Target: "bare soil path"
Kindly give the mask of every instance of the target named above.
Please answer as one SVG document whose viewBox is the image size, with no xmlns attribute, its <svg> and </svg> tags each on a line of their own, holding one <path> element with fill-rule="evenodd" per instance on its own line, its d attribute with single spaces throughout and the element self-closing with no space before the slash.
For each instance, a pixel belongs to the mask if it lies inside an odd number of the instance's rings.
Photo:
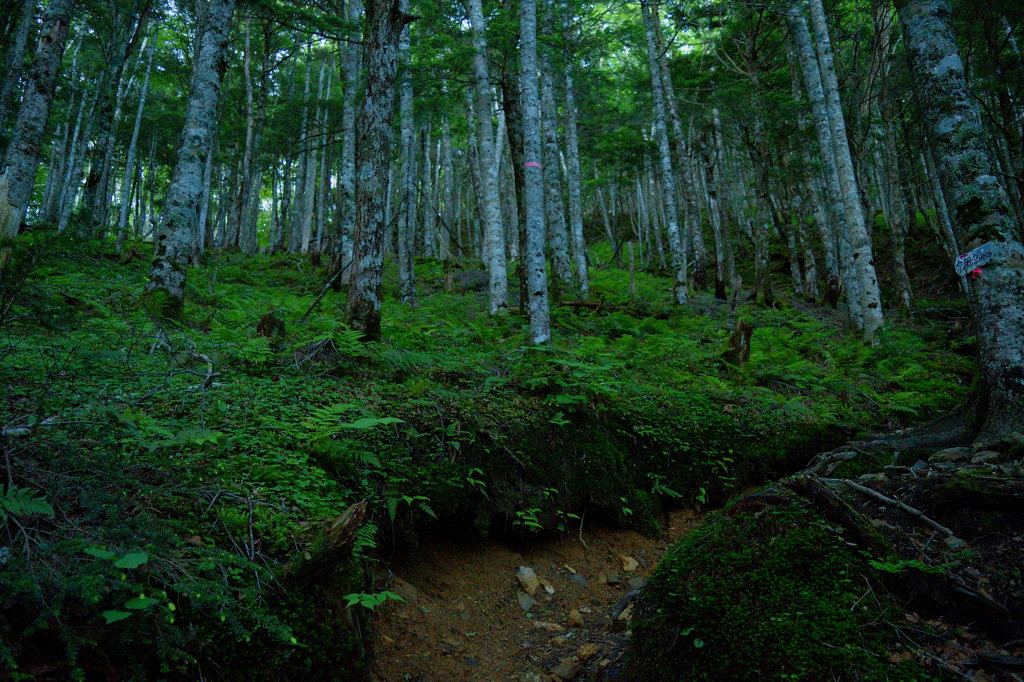
<svg viewBox="0 0 1024 682">
<path fill-rule="evenodd" d="M 683 509 L 670 514 L 666 535 L 652 540 L 632 531 L 583 526 L 583 544 L 573 532 L 558 538 L 539 538 L 517 547 L 493 540 L 428 539 L 409 557 L 392 565 L 391 589 L 405 597 L 407 603 L 392 602 L 375 619 L 373 679 L 377 682 L 515 681 L 550 682 L 560 679 L 619 680 L 629 609 L 616 618 L 611 617 L 630 592 L 648 578 L 662 555 L 682 536 L 701 523 L 701 514 Z M 541 583 L 529 600 L 515 572 L 520 565 L 532 568 Z"/>
</svg>

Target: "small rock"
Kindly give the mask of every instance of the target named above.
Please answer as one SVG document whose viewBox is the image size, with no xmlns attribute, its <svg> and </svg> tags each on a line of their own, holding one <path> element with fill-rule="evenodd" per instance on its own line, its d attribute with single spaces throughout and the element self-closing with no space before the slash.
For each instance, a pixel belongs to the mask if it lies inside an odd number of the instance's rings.
<svg viewBox="0 0 1024 682">
<path fill-rule="evenodd" d="M 443 644 L 445 644 L 454 648 L 461 648 L 466 644 L 453 637 L 448 638 L 444 638 L 441 640 Z"/>
<path fill-rule="evenodd" d="M 392 582 L 390 590 L 404 599 L 408 603 L 415 602 L 418 597 L 418 590 L 410 583 L 400 578 L 395 577 Z"/>
<path fill-rule="evenodd" d="M 523 592 L 519 592 L 517 595 L 521 608 L 525 611 L 529 611 L 532 607 L 537 605 L 539 603 L 537 601 L 527 594 Z"/>
<path fill-rule="evenodd" d="M 621 576 L 612 572 L 611 574 L 607 574 L 606 579 L 606 584 L 611 585 L 616 585 L 621 584 L 622 580 Z"/>
<path fill-rule="evenodd" d="M 562 635 L 559 635 L 552 638 L 551 642 L 556 645 L 560 646 L 564 644 L 568 641 L 566 637 Z"/>
<path fill-rule="evenodd" d="M 552 584 L 547 580 L 545 578 L 539 577 L 538 580 L 540 584 L 549 595 L 554 595 L 556 590 Z"/>
<path fill-rule="evenodd" d="M 563 632 L 565 628 L 559 624 L 551 622 L 535 622 L 532 626 L 536 629 L 541 629 L 550 632 Z"/>
<path fill-rule="evenodd" d="M 527 672 L 522 674 L 519 678 L 519 682 L 547 682 L 551 679 L 547 675 L 543 675 L 536 673 L 531 672 Z"/>
<path fill-rule="evenodd" d="M 535 594 L 537 589 L 540 585 L 539 580 L 532 568 L 525 566 L 520 566 L 515 570 L 515 574 L 524 591 L 532 598 Z"/>
<path fill-rule="evenodd" d="M 918 460 L 915 464 L 910 467 L 911 472 L 917 472 L 928 468 L 928 463 L 922 460 Z"/>
<path fill-rule="evenodd" d="M 464 658 L 464 663 L 472 667 L 478 667 L 481 665 L 480 662 L 476 661 L 475 659 L 469 658 Z"/>
<path fill-rule="evenodd" d="M 572 679 L 580 672 L 581 667 L 577 658 L 574 657 L 570 658 L 563 658 L 556 666 L 551 669 L 551 674 L 563 679 Z"/>
<path fill-rule="evenodd" d="M 631 590 L 636 590 L 642 588 L 645 584 L 645 580 L 642 576 L 638 576 L 628 581 L 627 585 L 628 584 Z"/>
<path fill-rule="evenodd" d="M 579 612 L 585 614 L 589 614 L 593 612 L 591 608 L 587 606 L 582 606 L 578 608 Z"/>
<path fill-rule="evenodd" d="M 877 473 L 875 474 L 864 474 L 857 479 L 859 483 L 863 484 L 878 483 L 889 483 L 889 478 L 883 473 Z"/>
<path fill-rule="evenodd" d="M 955 551 L 963 549 L 967 547 L 967 543 L 964 541 L 954 536 L 948 536 L 944 541 L 949 548 Z"/>
<path fill-rule="evenodd" d="M 999 461 L 1001 454 L 994 451 L 981 451 L 974 455 L 971 460 L 971 464 L 991 464 Z"/>
<path fill-rule="evenodd" d="M 582 587 L 587 587 L 589 583 L 583 575 L 575 574 L 570 575 L 570 580 L 576 584 Z"/>
<path fill-rule="evenodd" d="M 571 609 L 569 613 L 568 619 L 568 623 L 569 627 L 583 627 L 585 624 L 582 616 L 579 610 L 575 609 Z"/>
<path fill-rule="evenodd" d="M 635 603 L 631 603 L 617 616 L 617 620 L 627 622 L 631 620 L 635 609 Z"/>
<path fill-rule="evenodd" d="M 970 453 L 970 449 L 966 447 L 956 447 L 942 450 L 932 455 L 928 461 L 931 463 L 947 463 L 963 461 L 969 458 Z"/>
<path fill-rule="evenodd" d="M 597 580 L 599 584 L 608 584 L 607 575 L 604 571 L 600 571 L 602 572 L 599 572 Z"/>
<path fill-rule="evenodd" d="M 597 656 L 600 652 L 600 648 L 596 645 L 592 643 L 587 643 L 579 648 L 576 653 L 576 657 L 582 661 L 587 661 Z"/>
<path fill-rule="evenodd" d="M 621 559 L 624 572 L 631 572 L 637 570 L 640 564 L 635 558 L 627 556 L 622 556 Z"/>
<path fill-rule="evenodd" d="M 870 522 L 873 527 L 878 528 L 893 529 L 893 526 L 883 519 L 872 519 Z"/>
</svg>

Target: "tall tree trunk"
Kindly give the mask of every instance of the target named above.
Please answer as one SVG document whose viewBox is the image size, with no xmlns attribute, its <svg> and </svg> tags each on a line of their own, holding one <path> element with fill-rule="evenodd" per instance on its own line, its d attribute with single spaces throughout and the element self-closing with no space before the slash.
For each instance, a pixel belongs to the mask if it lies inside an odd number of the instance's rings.
<svg viewBox="0 0 1024 682">
<path fill-rule="evenodd" d="M 455 187 L 455 173 L 452 153 L 449 114 L 445 113 L 442 118 L 442 132 L 440 165 L 441 169 L 440 210 L 439 250 L 438 257 L 445 261 L 450 260 L 452 253 L 452 241 L 455 236 L 452 231 L 454 229 L 455 215 L 454 195 Z"/>
<path fill-rule="evenodd" d="M 521 0 L 520 31 L 521 88 L 523 111 L 523 124 L 527 250 L 521 256 L 526 263 L 529 293 L 529 314 L 531 343 L 546 344 L 551 342 L 550 317 L 545 255 L 544 184 L 542 164 L 542 145 L 540 123 L 537 51 L 536 0 Z"/>
<path fill-rule="evenodd" d="M 544 139 L 543 172 L 545 187 L 545 200 L 546 220 L 552 263 L 552 274 L 554 279 L 552 296 L 557 301 L 572 285 L 572 275 L 568 249 L 568 239 L 562 195 L 562 185 L 559 164 L 559 146 L 557 130 L 557 110 L 550 66 L 547 60 L 543 60 L 541 79 L 541 114 Z"/>
<path fill-rule="evenodd" d="M 489 275 L 489 307 L 491 315 L 505 313 L 508 305 L 505 247 L 498 188 L 498 178 L 491 112 L 491 91 L 487 59 L 486 29 L 481 0 L 469 0 L 469 11 L 473 34 L 476 99 L 475 103 L 482 196 L 478 195 L 483 207 L 484 226 Z"/>
<path fill-rule="evenodd" d="M 127 156 L 125 164 L 125 172 L 122 183 L 121 194 L 121 201 L 118 225 L 117 242 L 117 251 L 120 252 L 128 217 L 132 184 L 131 172 L 134 172 L 138 140 L 142 122 L 145 105 L 148 93 L 153 57 L 157 41 L 158 34 L 155 30 L 148 52 L 146 70 L 143 82 L 139 92 L 139 100 L 132 135 L 127 152 Z"/>
<path fill-rule="evenodd" d="M 521 310 L 525 308 L 525 302 L 529 299 L 525 259 L 526 248 L 525 172 L 523 150 L 523 129 L 522 112 L 518 73 L 513 69 L 504 72 L 501 82 L 502 100 L 502 108 L 504 115 L 513 175 L 516 211 L 515 234 L 509 236 L 515 244 Z M 510 3 L 506 0 L 505 5 L 509 9 Z"/>
<path fill-rule="evenodd" d="M 827 192 L 827 205 L 831 226 L 830 235 L 823 234 L 822 239 L 834 235 L 838 252 L 839 267 L 852 321 L 859 329 L 864 327 L 859 279 L 848 235 L 846 216 L 841 209 L 844 205 L 829 115 L 825 101 L 825 95 L 821 72 L 807 25 L 798 5 L 793 5 L 786 15 L 803 76 L 819 146 L 820 157 L 824 172 L 824 181 Z"/>
<path fill-rule="evenodd" d="M 582 201 L 582 190 L 578 143 L 577 118 L 573 80 L 571 74 L 571 67 L 566 66 L 565 75 L 565 120 L 568 192 L 569 208 L 569 226 L 573 247 L 573 258 L 575 265 L 576 282 L 579 289 L 580 298 L 585 301 L 589 298 L 589 279 L 587 265 L 586 245 L 583 230 Z"/>
<path fill-rule="evenodd" d="M 986 147 L 980 117 L 971 100 L 963 66 L 950 24 L 951 8 L 946 0 L 897 0 L 896 6 L 902 23 L 911 76 L 935 152 L 957 239 L 964 249 L 974 249 L 989 243 L 993 260 L 972 275 L 969 298 L 977 328 L 980 373 L 988 409 L 974 446 L 990 447 L 1007 441 L 1019 443 L 1024 435 L 1024 249 L 1016 235 L 1008 199 L 997 177 L 989 173 L 992 166 Z"/>
<path fill-rule="evenodd" d="M 3 130 L 9 108 L 17 83 L 21 77 L 28 34 L 33 21 L 36 5 L 36 0 L 22 0 L 22 13 L 14 41 L 7 53 L 5 61 L 5 76 L 2 87 L 0 87 L 0 131 Z"/>
<path fill-rule="evenodd" d="M 417 194 L 416 149 L 416 139 L 413 115 L 413 99 L 411 45 L 411 30 L 408 23 L 402 30 L 399 42 L 399 51 L 401 60 L 399 94 L 401 164 L 400 175 L 398 233 L 399 296 L 401 301 L 413 307 L 418 306 L 415 275 L 415 246 Z M 409 13 L 409 0 L 401 0 L 400 11 Z"/>
<path fill-rule="evenodd" d="M 826 105 L 836 159 L 850 244 L 855 262 L 860 290 L 864 339 L 874 344 L 876 331 L 884 325 L 884 319 L 870 241 L 865 220 L 846 131 L 845 118 L 840 100 L 838 81 L 833 63 L 831 43 L 821 0 L 809 0 L 811 15 Z"/>
<path fill-rule="evenodd" d="M 688 288 L 687 263 L 678 221 L 678 208 L 666 120 L 662 78 L 659 62 L 652 15 L 649 0 L 642 0 L 642 8 L 649 68 L 651 76 L 655 115 L 655 124 L 660 160 L 660 168 L 666 215 L 667 229 L 674 279 L 674 300 L 677 305 L 687 304 L 689 299 Z"/>
<path fill-rule="evenodd" d="M 342 275 L 337 282 L 348 284 L 352 271 L 352 256 L 353 240 L 356 216 L 356 103 L 361 67 L 362 46 L 355 40 L 344 45 L 344 71 L 345 81 L 342 108 L 341 196 L 340 253 L 336 257 L 336 266 L 342 268 Z M 351 23 L 358 24 L 362 13 L 362 4 L 360 0 L 348 0 L 348 18 Z"/>
<path fill-rule="evenodd" d="M 349 284 L 345 321 L 349 326 L 363 333 L 367 341 L 379 341 L 381 337 L 381 306 L 383 295 L 383 271 L 384 237 L 388 226 L 386 205 L 388 201 L 387 184 L 393 140 L 393 111 L 395 100 L 395 80 L 399 59 L 398 44 L 402 28 L 414 18 L 399 10 L 399 0 L 367 0 L 366 5 L 366 32 L 364 42 L 367 52 L 367 84 L 357 150 L 357 215 L 354 237 L 353 273 Z"/>
<path fill-rule="evenodd" d="M 16 235 L 31 196 L 39 159 L 44 131 L 49 116 L 64 49 L 64 42 L 70 23 L 75 0 L 51 0 L 44 14 L 34 60 L 26 75 L 26 85 L 15 126 L 0 169 L 0 238 L 12 238 Z M 4 266 L 8 256 L 4 251 L 0 256 L 0 269 Z"/>
<path fill-rule="evenodd" d="M 163 207 L 163 216 L 146 287 L 147 292 L 161 294 L 166 297 L 161 303 L 162 313 L 169 316 L 179 316 L 183 310 L 187 268 L 195 244 L 206 157 L 211 151 L 210 143 L 218 123 L 216 116 L 222 79 L 227 67 L 226 52 L 236 0 L 211 0 L 200 45 L 199 56 L 194 65 L 184 124 L 175 166 Z"/>
</svg>

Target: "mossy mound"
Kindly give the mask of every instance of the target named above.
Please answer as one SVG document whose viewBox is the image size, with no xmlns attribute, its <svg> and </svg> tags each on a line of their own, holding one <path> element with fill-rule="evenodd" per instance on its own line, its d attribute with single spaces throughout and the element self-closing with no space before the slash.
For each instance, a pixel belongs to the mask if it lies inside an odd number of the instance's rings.
<svg viewBox="0 0 1024 682">
<path fill-rule="evenodd" d="M 682 541 L 664 558 L 638 603 L 628 665 L 628 680 L 798 680 L 867 679 L 922 680 L 920 667 L 913 663 L 890 663 L 887 652 L 891 629 L 885 624 L 901 615 L 897 605 L 887 600 L 866 557 L 844 539 L 843 533 L 798 497 L 780 489 L 770 489 L 761 503 L 747 501 L 740 507 L 728 508 Z"/>
</svg>

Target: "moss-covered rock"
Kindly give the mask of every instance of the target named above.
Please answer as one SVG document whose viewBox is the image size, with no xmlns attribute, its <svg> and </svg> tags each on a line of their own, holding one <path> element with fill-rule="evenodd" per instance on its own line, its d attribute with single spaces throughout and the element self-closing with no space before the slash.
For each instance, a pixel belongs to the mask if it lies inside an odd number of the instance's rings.
<svg viewBox="0 0 1024 682">
<path fill-rule="evenodd" d="M 771 491 L 769 503 L 749 504 L 726 510 L 679 543 L 662 561 L 640 599 L 628 659 L 629 680 L 743 680 L 920 679 L 918 667 L 912 663 L 892 664 L 886 655 L 890 630 L 884 623 L 897 617 L 897 606 L 886 601 L 879 586 L 864 583 L 874 575 L 867 558 L 845 540 L 841 532 L 797 497 L 784 491 Z M 870 586 L 878 598 L 868 596 Z"/>
</svg>

